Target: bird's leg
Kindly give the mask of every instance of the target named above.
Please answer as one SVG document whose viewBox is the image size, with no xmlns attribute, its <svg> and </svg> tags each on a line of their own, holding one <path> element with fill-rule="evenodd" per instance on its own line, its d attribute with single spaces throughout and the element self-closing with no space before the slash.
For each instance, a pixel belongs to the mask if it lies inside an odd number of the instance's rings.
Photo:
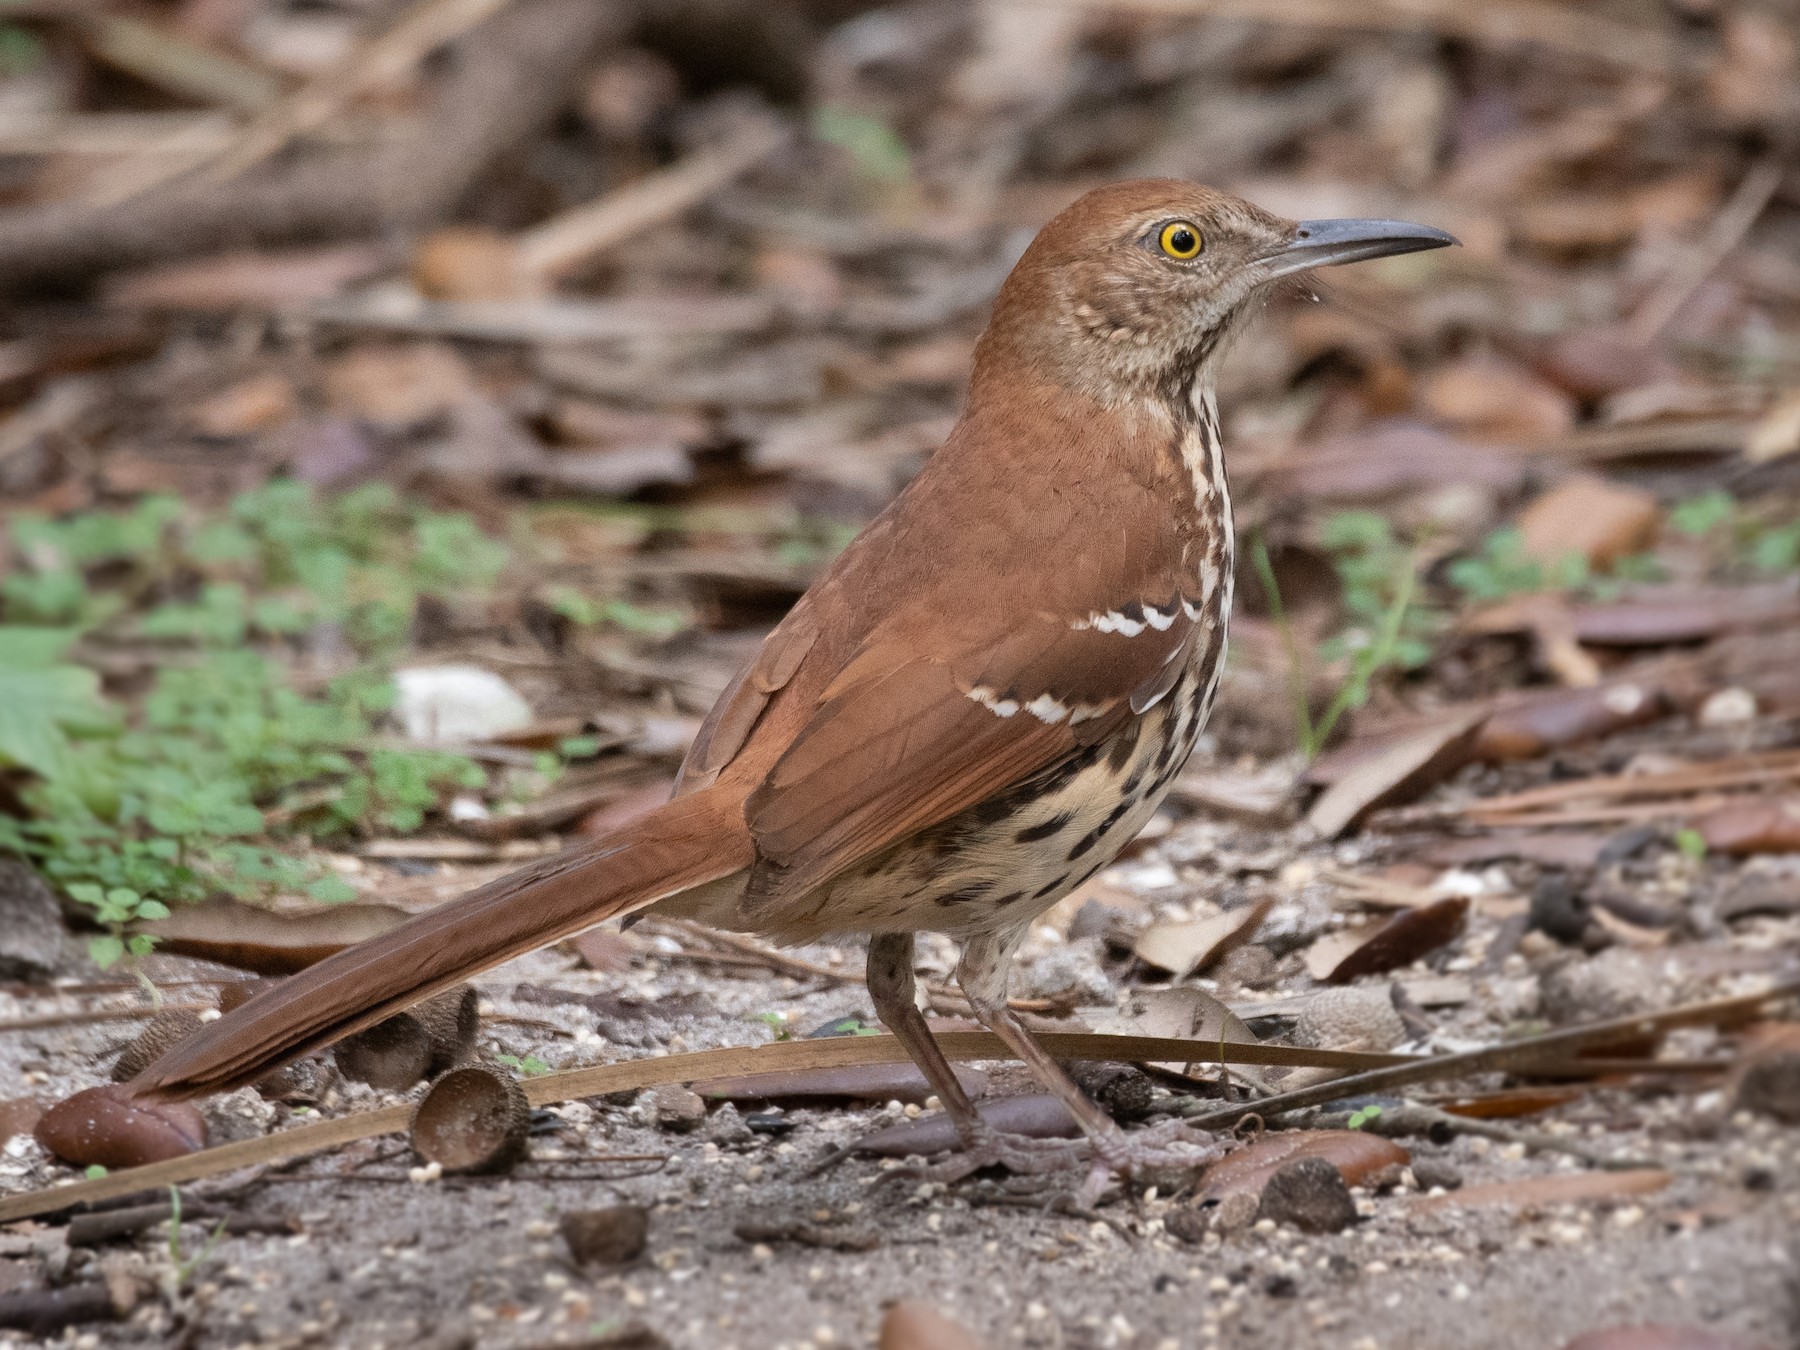
<svg viewBox="0 0 1800 1350">
<path fill-rule="evenodd" d="M 1178 1120 L 1128 1134 L 1088 1097 L 1008 1008 L 1007 987 L 1013 954 L 1022 938 L 1024 929 L 1012 929 L 967 940 L 957 971 L 958 982 L 978 1018 L 1013 1050 L 1041 1084 L 1064 1103 L 1091 1143 L 1092 1167 L 1074 1200 L 1078 1209 L 1091 1209 L 1112 1176 L 1131 1176 L 1151 1167 L 1191 1170 L 1222 1156 L 1227 1147 L 1209 1136 L 1196 1136 Z"/>
<path fill-rule="evenodd" d="M 867 986 L 878 1017 L 902 1044 L 927 1079 L 957 1131 L 965 1152 L 929 1173 L 933 1180 L 953 1181 L 988 1166 L 1002 1166 L 1013 1172 L 1032 1173 L 1065 1168 L 1086 1158 L 1086 1141 L 1046 1140 L 1000 1133 L 988 1125 L 981 1117 L 932 1034 L 915 1000 L 914 939 L 911 933 L 876 934 L 870 941 L 867 966 Z"/>
</svg>

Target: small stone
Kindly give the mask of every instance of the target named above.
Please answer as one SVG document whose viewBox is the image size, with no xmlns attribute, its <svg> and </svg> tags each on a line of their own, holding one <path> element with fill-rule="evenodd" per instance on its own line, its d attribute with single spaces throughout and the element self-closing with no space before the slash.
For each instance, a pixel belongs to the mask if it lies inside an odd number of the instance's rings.
<svg viewBox="0 0 1800 1350">
<path fill-rule="evenodd" d="M 1183 1206 L 1172 1211 L 1166 1215 L 1163 1221 L 1165 1231 L 1180 1241 L 1198 1245 L 1212 1227 L 1211 1219 L 1207 1211 L 1197 1206 Z"/>
<path fill-rule="evenodd" d="M 1462 1186 L 1463 1178 L 1460 1170 L 1441 1156 L 1420 1155 L 1415 1154 L 1411 1162 L 1411 1169 L 1420 1189 L 1426 1191 L 1438 1188 L 1447 1191 L 1456 1190 Z"/>
<path fill-rule="evenodd" d="M 1800 1125 L 1800 1051 L 1789 1051 L 1758 1058 L 1746 1070 L 1738 1084 L 1737 1107 L 1763 1114 L 1789 1125 Z"/>
<path fill-rule="evenodd" d="M 0 859 L 0 979 L 36 980 L 52 973 L 61 956 L 64 928 L 58 903 L 48 884 L 29 866 L 17 860 Z"/>
<path fill-rule="evenodd" d="M 697 1094 L 680 1084 L 667 1084 L 655 1088 L 651 1095 L 657 1122 L 660 1127 L 671 1132 L 685 1134 L 693 1131 L 706 1122 L 707 1116 L 705 1101 Z"/>
<path fill-rule="evenodd" d="M 621 1266 L 636 1260 L 646 1249 L 650 1216 L 643 1206 L 626 1204 L 589 1211 L 572 1212 L 562 1215 L 559 1222 L 562 1235 L 577 1263 L 581 1265 Z"/>
<path fill-rule="evenodd" d="M 1326 1159 L 1313 1157 L 1299 1159 L 1278 1169 L 1263 1189 L 1258 1217 L 1290 1225 L 1309 1233 L 1337 1233 L 1350 1226 L 1357 1218 L 1355 1202 L 1340 1172 Z"/>
<path fill-rule="evenodd" d="M 1256 1220 L 1259 1209 L 1259 1197 L 1247 1191 L 1238 1191 L 1223 1196 L 1213 1211 L 1211 1228 L 1221 1233 L 1236 1231 L 1248 1227 Z"/>
</svg>

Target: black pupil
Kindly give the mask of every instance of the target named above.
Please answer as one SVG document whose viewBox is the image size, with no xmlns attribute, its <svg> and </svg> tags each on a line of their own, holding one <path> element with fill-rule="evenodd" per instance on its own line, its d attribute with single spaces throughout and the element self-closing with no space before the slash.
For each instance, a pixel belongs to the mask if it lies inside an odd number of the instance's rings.
<svg viewBox="0 0 1800 1350">
<path fill-rule="evenodd" d="M 1196 246 L 1195 237 L 1191 230 L 1183 228 L 1172 232 L 1169 239 L 1171 250 L 1175 252 L 1184 254 L 1194 251 Z"/>
</svg>

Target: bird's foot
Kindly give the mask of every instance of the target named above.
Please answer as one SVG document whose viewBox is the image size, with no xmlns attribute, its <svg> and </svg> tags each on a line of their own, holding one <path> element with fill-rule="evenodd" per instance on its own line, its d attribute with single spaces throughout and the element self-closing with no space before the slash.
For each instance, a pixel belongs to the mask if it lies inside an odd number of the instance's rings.
<svg viewBox="0 0 1800 1350">
<path fill-rule="evenodd" d="M 989 1168 L 1000 1168 L 1015 1175 L 1034 1176 L 1076 1168 L 1089 1160 L 1092 1151 L 1089 1139 L 1043 1138 L 999 1131 L 981 1121 L 964 1131 L 961 1150 L 938 1162 L 927 1165 L 919 1174 L 925 1179 L 949 1185 Z"/>
<path fill-rule="evenodd" d="M 1092 1159 L 1087 1177 L 1074 1195 L 1077 1207 L 1092 1210 L 1114 1179 L 1140 1179 L 1168 1174 L 1187 1177 L 1223 1157 L 1232 1147 L 1231 1142 L 1192 1128 L 1180 1120 L 1169 1120 L 1132 1131 L 1116 1130 L 1099 1135 L 1092 1142 Z"/>
</svg>

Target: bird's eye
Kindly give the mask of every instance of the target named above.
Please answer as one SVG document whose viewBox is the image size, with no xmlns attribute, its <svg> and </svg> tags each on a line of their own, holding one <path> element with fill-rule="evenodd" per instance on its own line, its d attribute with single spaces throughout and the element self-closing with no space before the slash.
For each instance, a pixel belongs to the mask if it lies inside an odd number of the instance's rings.
<svg viewBox="0 0 1800 1350">
<path fill-rule="evenodd" d="M 1188 221 L 1175 221 L 1163 226 L 1158 237 L 1159 246 L 1166 256 L 1179 260 L 1190 260 L 1201 252 L 1203 245 L 1202 237 L 1197 227 Z"/>
</svg>

